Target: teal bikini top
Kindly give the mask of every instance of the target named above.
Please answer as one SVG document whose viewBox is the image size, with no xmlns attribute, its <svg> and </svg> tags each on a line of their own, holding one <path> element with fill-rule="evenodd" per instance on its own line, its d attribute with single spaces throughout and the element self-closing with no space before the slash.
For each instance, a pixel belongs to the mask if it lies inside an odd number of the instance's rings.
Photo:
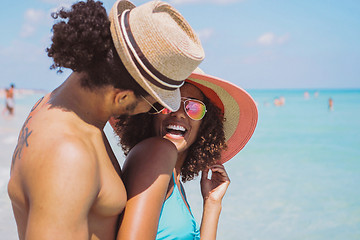
<svg viewBox="0 0 360 240">
<path fill-rule="evenodd" d="M 165 200 L 161 211 L 156 240 L 169 240 L 173 239 L 180 240 L 194 240 L 192 239 L 200 240 L 200 230 L 198 225 L 192 213 L 189 205 L 185 197 L 184 190 L 180 184 L 181 191 L 185 199 L 186 203 L 184 202 L 181 194 L 177 185 L 173 173 L 172 178 L 174 183 L 174 187 L 172 192 L 169 198 Z"/>
</svg>

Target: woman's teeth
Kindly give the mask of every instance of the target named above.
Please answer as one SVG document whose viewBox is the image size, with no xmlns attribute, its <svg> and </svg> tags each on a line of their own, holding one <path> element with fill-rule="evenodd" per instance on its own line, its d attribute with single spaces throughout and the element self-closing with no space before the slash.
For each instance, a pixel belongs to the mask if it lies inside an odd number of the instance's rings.
<svg viewBox="0 0 360 240">
<path fill-rule="evenodd" d="M 178 125 L 169 125 L 165 128 L 173 130 L 184 131 L 185 133 L 186 129 L 182 126 Z"/>
<path fill-rule="evenodd" d="M 186 131 L 186 130 L 183 126 L 177 125 L 170 125 L 166 126 L 166 129 L 168 133 L 178 135 L 184 135 Z"/>
</svg>

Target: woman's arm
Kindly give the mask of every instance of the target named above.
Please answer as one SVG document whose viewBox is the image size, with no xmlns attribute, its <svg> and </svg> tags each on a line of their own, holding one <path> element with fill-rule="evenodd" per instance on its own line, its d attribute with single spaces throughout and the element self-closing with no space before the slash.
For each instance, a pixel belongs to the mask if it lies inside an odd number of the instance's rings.
<svg viewBox="0 0 360 240">
<path fill-rule="evenodd" d="M 203 212 L 201 226 L 200 230 L 201 238 L 207 240 L 216 239 L 216 237 L 218 222 L 221 210 L 222 199 L 225 194 L 228 187 L 230 183 L 230 180 L 227 174 L 223 165 L 213 165 L 211 168 L 212 174 L 211 179 L 207 178 L 209 169 L 202 172 L 201 181 L 201 190 L 203 198 Z"/>
<path fill-rule="evenodd" d="M 164 201 L 168 186 L 177 158 L 177 148 L 169 141 L 162 138 L 149 138 L 136 145 L 130 152 L 124 164 L 122 176 L 128 196 L 128 201 L 121 221 L 117 239 L 120 240 L 124 239 L 129 240 L 142 239 L 140 240 L 155 239 L 159 220 L 160 212 Z"/>
</svg>

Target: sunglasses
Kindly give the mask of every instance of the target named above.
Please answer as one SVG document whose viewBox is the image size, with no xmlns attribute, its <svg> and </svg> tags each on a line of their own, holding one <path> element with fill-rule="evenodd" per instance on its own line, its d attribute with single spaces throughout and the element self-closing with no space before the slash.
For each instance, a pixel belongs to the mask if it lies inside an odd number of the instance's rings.
<svg viewBox="0 0 360 240">
<path fill-rule="evenodd" d="M 191 119 L 196 120 L 200 120 L 204 117 L 206 112 L 207 112 L 205 104 L 201 101 L 200 100 L 182 97 L 181 100 L 182 101 L 184 105 L 183 106 L 186 113 Z M 169 109 L 165 108 L 164 108 L 158 113 L 165 114 L 170 114 L 171 112 Z"/>
</svg>

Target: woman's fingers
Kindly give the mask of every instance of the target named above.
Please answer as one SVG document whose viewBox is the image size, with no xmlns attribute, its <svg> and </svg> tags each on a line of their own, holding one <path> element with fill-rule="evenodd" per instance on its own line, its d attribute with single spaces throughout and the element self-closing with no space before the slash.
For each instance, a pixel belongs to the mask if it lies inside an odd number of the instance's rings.
<svg viewBox="0 0 360 240">
<path fill-rule="evenodd" d="M 223 165 L 214 165 L 210 167 L 210 168 L 213 173 L 217 173 L 220 174 L 224 181 L 230 181 L 229 177 Z"/>
<path fill-rule="evenodd" d="M 201 174 L 203 174 L 201 176 L 201 180 L 206 180 L 208 176 L 209 170 L 210 169 L 207 169 L 203 170 Z"/>
</svg>

